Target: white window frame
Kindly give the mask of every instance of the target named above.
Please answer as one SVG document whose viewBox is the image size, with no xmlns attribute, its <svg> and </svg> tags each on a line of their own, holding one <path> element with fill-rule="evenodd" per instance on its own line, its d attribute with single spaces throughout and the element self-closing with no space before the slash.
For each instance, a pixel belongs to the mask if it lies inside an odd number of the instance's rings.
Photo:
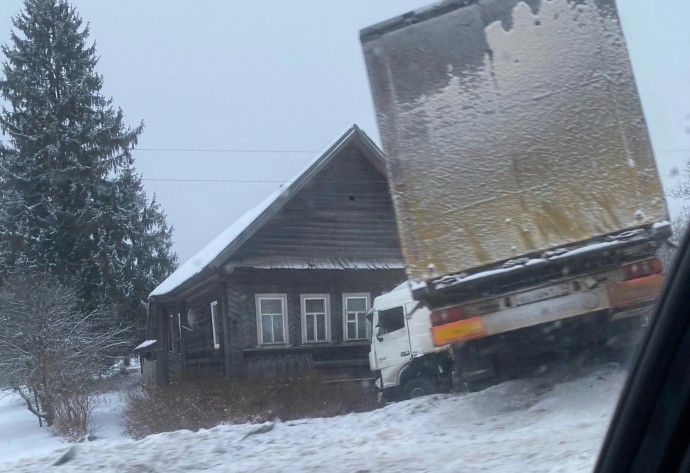
<svg viewBox="0 0 690 473">
<path fill-rule="evenodd" d="M 330 318 L 330 294 L 301 294 L 300 297 L 301 315 L 302 337 L 302 344 L 310 344 L 327 343 L 331 341 Z M 325 320 L 325 340 L 317 340 L 307 341 L 307 329 L 306 318 L 307 320 L 306 303 L 307 300 L 324 300 Z M 316 325 L 314 327 L 316 331 Z"/>
<path fill-rule="evenodd" d="M 213 343 L 214 349 L 220 349 L 220 335 L 219 330 L 220 328 L 218 318 L 218 301 L 212 301 L 210 305 L 211 311 L 212 332 L 213 338 Z"/>
<path fill-rule="evenodd" d="M 170 332 L 170 343 L 169 352 L 179 354 L 182 352 L 182 330 L 181 317 L 180 312 L 176 314 L 170 314 L 169 316 L 170 322 L 169 326 Z M 174 336 L 174 331 L 173 329 L 175 325 L 177 326 L 178 334 L 178 348 L 176 351 Z M 175 317 L 177 320 L 177 325 L 175 322 Z"/>
<path fill-rule="evenodd" d="M 342 298 L 343 333 L 343 341 L 360 341 L 369 340 L 371 336 L 370 331 L 370 324 L 366 322 L 366 315 L 371 307 L 371 300 L 370 293 L 343 293 Z M 363 338 L 349 338 L 347 329 L 348 323 L 347 300 L 350 298 L 363 298 L 366 300 L 365 309 L 365 318 L 366 336 Z"/>
<path fill-rule="evenodd" d="M 267 293 L 265 294 L 255 294 L 256 322 L 258 345 L 286 345 L 289 343 L 288 320 L 287 298 L 287 294 L 283 293 L 274 293 L 276 294 Z M 284 341 L 279 342 L 263 341 L 263 333 L 260 308 L 261 309 L 260 301 L 263 299 L 280 299 L 282 302 L 282 315 L 283 327 Z"/>
</svg>

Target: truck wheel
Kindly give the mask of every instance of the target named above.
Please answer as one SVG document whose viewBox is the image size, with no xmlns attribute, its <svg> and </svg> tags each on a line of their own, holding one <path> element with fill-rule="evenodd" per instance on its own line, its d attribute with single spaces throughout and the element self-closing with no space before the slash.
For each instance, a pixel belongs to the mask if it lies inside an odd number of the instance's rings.
<svg viewBox="0 0 690 473">
<path fill-rule="evenodd" d="M 437 392 L 435 385 L 426 378 L 415 378 L 406 383 L 404 390 L 404 396 L 406 399 L 410 399 L 427 395 L 434 394 Z"/>
</svg>

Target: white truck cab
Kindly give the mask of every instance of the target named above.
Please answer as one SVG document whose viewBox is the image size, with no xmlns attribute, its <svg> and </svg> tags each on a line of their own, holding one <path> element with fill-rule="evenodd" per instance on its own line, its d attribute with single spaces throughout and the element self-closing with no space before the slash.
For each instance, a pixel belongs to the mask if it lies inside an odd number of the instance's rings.
<svg viewBox="0 0 690 473">
<path fill-rule="evenodd" d="M 386 399 L 410 398 L 434 393 L 449 387 L 452 368 L 451 352 L 445 347 L 435 347 L 431 334 L 430 311 L 413 299 L 407 281 L 396 287 L 393 291 L 375 298 L 369 315 L 373 326 L 371 346 L 369 357 L 370 369 L 377 374 L 377 384 Z"/>
</svg>

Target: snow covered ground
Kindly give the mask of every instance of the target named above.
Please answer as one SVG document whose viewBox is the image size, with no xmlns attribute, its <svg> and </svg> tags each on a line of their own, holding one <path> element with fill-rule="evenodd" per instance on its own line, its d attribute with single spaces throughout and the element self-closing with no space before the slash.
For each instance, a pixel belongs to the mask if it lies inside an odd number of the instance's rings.
<svg viewBox="0 0 690 473">
<path fill-rule="evenodd" d="M 45 453 L 52 455 L 67 448 L 70 445 L 59 437 L 52 435 L 47 429 L 39 427 L 37 418 L 27 410 L 25 402 L 18 396 L 14 394 L 0 391 L 0 472 L 13 471 L 4 463 L 24 457 L 40 455 Z M 128 390 L 138 385 L 138 366 L 133 366 L 130 372 L 126 375 L 115 375 L 104 382 L 104 392 L 99 398 L 93 414 L 93 433 L 98 440 L 96 443 L 121 439 L 125 436 L 124 422 L 121 413 L 126 403 Z"/>
<path fill-rule="evenodd" d="M 591 471 L 626 374 L 618 365 L 610 364 L 582 370 L 577 376 L 551 372 L 534 379 L 510 381 L 478 393 L 439 395 L 393 404 L 372 412 L 335 417 L 260 424 L 226 425 L 198 432 L 180 431 L 149 436 L 141 440 L 103 440 L 75 445 L 72 460 L 54 469 L 61 471 L 148 472 L 186 471 L 272 472 L 287 471 L 369 472 L 427 471 L 436 472 L 580 472 Z M 2 445 L 0 460 L 15 460 L 0 464 L 0 471 L 23 472 L 42 471 L 57 460 L 69 447 L 52 438 L 36 436 L 35 443 L 47 442 L 20 460 Z M 11 413 L 11 420 L 19 425 L 19 417 Z M 5 424 L 4 410 L 0 423 Z"/>
</svg>

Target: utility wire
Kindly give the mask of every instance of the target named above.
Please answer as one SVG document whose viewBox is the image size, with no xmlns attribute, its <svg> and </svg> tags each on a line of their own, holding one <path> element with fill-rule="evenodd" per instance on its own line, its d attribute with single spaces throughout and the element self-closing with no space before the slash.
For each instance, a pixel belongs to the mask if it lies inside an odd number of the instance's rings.
<svg viewBox="0 0 690 473">
<path fill-rule="evenodd" d="M 261 184 L 265 183 L 276 184 L 284 184 L 290 181 L 290 179 L 282 180 L 252 180 L 230 179 L 189 179 L 183 178 L 179 179 L 171 178 L 170 179 L 164 178 L 142 178 L 141 181 L 164 182 L 193 183 L 257 183 Z M 660 174 L 661 177 L 684 178 L 687 177 L 681 174 L 676 175 L 672 174 Z"/>
<path fill-rule="evenodd" d="M 141 151 L 172 152 L 185 152 L 208 153 L 249 153 L 280 154 L 313 154 L 321 151 L 316 150 L 298 150 L 254 149 L 205 149 L 201 148 L 197 149 L 189 148 L 135 148 L 131 151 Z"/>
<path fill-rule="evenodd" d="M 288 181 L 290 179 L 282 180 L 250 180 L 228 179 L 185 179 L 187 178 L 178 179 L 170 178 L 172 179 L 160 178 L 141 178 L 142 181 L 169 182 L 207 182 L 230 183 L 278 183 L 282 184 Z"/>
<path fill-rule="evenodd" d="M 218 148 L 133 148 L 132 151 L 159 152 L 184 152 L 207 153 L 248 153 L 283 154 L 312 154 L 321 152 L 323 150 L 302 150 L 292 149 L 288 150 L 274 149 L 264 149 Z M 657 152 L 690 152 L 690 148 L 661 148 L 653 150 Z"/>
<path fill-rule="evenodd" d="M 182 153 L 186 152 L 205 153 L 254 153 L 258 154 L 262 153 L 273 154 L 312 154 L 320 152 L 315 150 L 280 150 L 274 149 L 270 150 L 266 149 L 212 148 L 134 148 L 133 151 L 157 152 L 178 152 Z M 187 183 L 191 182 L 202 183 L 206 182 L 211 183 L 262 183 L 283 184 L 289 180 L 269 180 L 219 179 L 161 178 L 142 178 L 142 181 L 159 182 L 172 182 Z M 656 152 L 690 152 L 690 149 L 655 149 Z M 659 174 L 663 177 L 683 177 L 679 174 Z"/>
</svg>

